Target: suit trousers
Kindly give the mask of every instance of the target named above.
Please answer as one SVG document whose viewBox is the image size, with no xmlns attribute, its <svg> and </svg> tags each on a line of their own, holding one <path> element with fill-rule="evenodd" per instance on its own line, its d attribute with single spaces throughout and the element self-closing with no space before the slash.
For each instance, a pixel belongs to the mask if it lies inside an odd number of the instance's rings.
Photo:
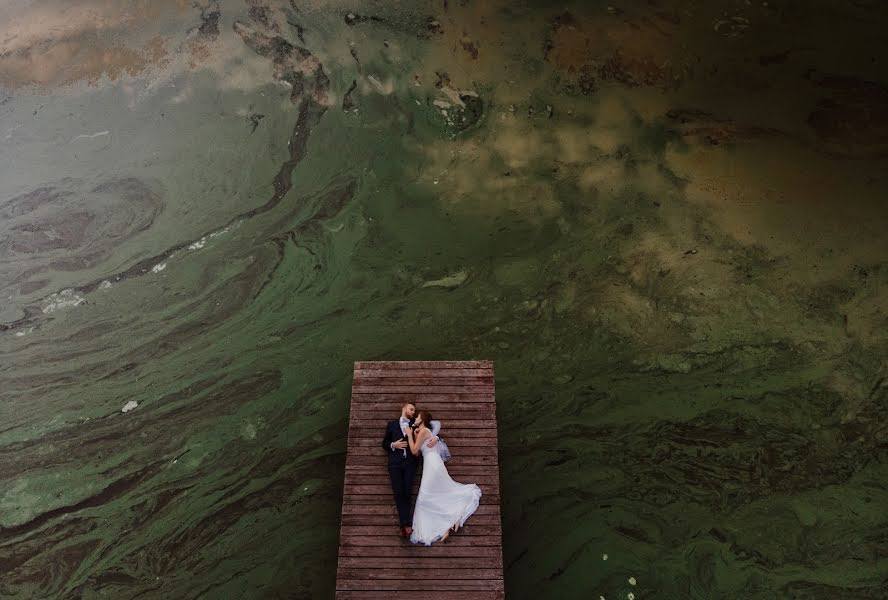
<svg viewBox="0 0 888 600">
<path fill-rule="evenodd" d="M 417 461 L 404 460 L 399 462 L 399 464 L 389 464 L 389 470 L 394 497 L 398 512 L 400 525 L 402 527 L 411 526 L 412 522 L 411 515 L 411 489 L 417 466 Z"/>
</svg>

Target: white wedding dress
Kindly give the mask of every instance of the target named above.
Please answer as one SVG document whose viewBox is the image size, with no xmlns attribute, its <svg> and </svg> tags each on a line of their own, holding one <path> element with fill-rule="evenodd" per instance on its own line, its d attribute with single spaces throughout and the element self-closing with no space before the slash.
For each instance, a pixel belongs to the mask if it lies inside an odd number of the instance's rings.
<svg viewBox="0 0 888 600">
<path fill-rule="evenodd" d="M 455 524 L 464 525 L 467 519 L 477 510 L 482 493 L 478 485 L 458 483 L 451 478 L 437 449 L 428 447 L 429 436 L 423 443 L 421 450 L 423 458 L 423 471 L 413 515 L 412 533 L 410 537 L 410 542 L 428 546 L 437 541 Z"/>
</svg>

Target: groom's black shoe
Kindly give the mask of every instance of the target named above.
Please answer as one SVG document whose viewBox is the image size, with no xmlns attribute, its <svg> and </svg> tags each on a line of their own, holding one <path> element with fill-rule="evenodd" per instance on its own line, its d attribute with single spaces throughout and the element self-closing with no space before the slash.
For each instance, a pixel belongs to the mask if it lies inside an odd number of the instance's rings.
<svg viewBox="0 0 888 600">
<path fill-rule="evenodd" d="M 405 533 L 405 528 L 401 526 L 399 526 L 399 537 L 404 538 L 406 534 Z"/>
</svg>

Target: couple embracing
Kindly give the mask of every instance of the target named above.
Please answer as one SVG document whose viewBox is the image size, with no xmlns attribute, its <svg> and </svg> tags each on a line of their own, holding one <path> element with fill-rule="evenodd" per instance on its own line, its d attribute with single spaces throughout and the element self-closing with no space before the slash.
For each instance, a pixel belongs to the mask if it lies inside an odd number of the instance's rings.
<svg viewBox="0 0 888 600">
<path fill-rule="evenodd" d="M 414 403 L 405 403 L 402 407 L 400 419 L 388 424 L 382 446 L 388 453 L 388 466 L 400 523 L 399 536 L 409 538 L 411 543 L 429 545 L 435 542 L 446 540 L 451 530 L 456 532 L 479 506 L 481 491 L 477 484 L 463 484 L 456 482 L 450 477 L 438 447 L 440 423 L 432 420 L 430 412 L 426 410 L 417 411 Z M 423 459 L 423 473 L 411 521 L 411 489 L 420 453 Z"/>
</svg>

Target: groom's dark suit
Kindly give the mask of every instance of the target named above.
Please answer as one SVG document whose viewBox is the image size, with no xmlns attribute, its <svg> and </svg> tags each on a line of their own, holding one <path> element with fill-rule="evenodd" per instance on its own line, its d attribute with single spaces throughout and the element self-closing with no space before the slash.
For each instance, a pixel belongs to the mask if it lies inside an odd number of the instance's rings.
<svg viewBox="0 0 888 600">
<path fill-rule="evenodd" d="M 412 484 L 418 464 L 418 458 L 412 454 L 409 448 L 392 450 L 391 444 L 399 440 L 407 441 L 407 437 L 402 431 L 399 420 L 394 420 L 388 424 L 382 446 L 388 452 L 388 465 L 395 501 L 399 515 L 400 527 L 406 527 L 412 524 L 411 513 L 411 492 Z M 413 425 L 412 419 L 409 425 Z"/>
</svg>

